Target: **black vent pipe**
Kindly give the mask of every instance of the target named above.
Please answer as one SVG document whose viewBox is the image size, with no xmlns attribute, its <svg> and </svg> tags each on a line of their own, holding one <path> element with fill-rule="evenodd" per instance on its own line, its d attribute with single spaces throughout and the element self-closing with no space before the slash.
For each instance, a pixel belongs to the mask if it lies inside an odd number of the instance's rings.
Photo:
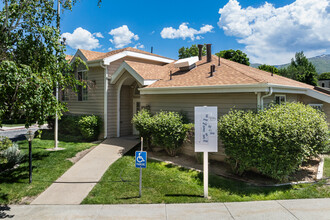
<svg viewBox="0 0 330 220">
<path fill-rule="evenodd" d="M 202 53 L 203 45 L 199 44 L 198 43 L 199 55 L 198 53 L 199 60 L 202 60 Z"/>
<path fill-rule="evenodd" d="M 212 61 L 211 48 L 211 44 L 206 44 L 207 54 L 207 62 L 211 62 Z"/>
</svg>

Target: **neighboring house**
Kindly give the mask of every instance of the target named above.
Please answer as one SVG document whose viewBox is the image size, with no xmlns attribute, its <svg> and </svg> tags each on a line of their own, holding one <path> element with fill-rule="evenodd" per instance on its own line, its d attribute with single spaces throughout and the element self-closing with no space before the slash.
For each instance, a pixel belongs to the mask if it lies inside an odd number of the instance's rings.
<svg viewBox="0 0 330 220">
<path fill-rule="evenodd" d="M 319 80 L 318 83 L 319 86 L 327 88 L 330 88 L 330 79 L 322 79 L 324 80 Z"/>
<path fill-rule="evenodd" d="M 217 56 L 212 55 L 209 47 L 209 56 L 195 57 L 177 61 L 133 48 L 126 48 L 105 53 L 96 52 L 79 49 L 71 60 L 78 56 L 87 62 L 90 71 L 79 71 L 76 76 L 93 82 L 93 87 L 89 89 L 80 88 L 78 96 L 72 93 L 67 93 L 64 98 L 68 104 L 69 112 L 77 114 L 93 114 L 100 115 L 104 121 L 104 138 L 119 137 L 135 133 L 131 121 L 133 114 L 143 107 L 149 108 L 153 113 L 163 110 L 185 112 L 192 121 L 194 114 L 194 106 L 218 106 L 219 115 L 227 114 L 231 108 L 254 110 L 265 107 L 272 102 L 279 103 L 290 101 L 302 102 L 321 109 L 327 114 L 329 123 L 330 113 L 330 94 L 328 90 L 312 86 L 241 64 L 224 59 L 219 60 Z M 211 74 L 212 64 L 214 69 Z"/>
</svg>

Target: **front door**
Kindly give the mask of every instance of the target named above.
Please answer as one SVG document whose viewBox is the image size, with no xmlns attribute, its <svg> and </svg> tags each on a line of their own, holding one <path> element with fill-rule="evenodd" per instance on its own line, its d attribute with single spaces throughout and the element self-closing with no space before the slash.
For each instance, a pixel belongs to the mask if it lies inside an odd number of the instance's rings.
<svg viewBox="0 0 330 220">
<path fill-rule="evenodd" d="M 138 112 L 139 112 L 141 107 L 140 98 L 133 98 L 133 116 Z M 134 125 L 133 126 L 133 135 L 138 135 L 139 133 L 136 129 Z"/>
</svg>

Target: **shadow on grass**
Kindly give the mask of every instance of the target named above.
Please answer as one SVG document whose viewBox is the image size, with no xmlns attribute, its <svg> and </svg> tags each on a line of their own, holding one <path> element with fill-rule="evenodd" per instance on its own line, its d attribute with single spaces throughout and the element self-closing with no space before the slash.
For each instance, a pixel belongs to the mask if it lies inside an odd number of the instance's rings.
<svg viewBox="0 0 330 220">
<path fill-rule="evenodd" d="M 67 142 L 71 142 L 75 143 L 79 142 L 83 142 L 85 141 L 82 136 L 75 136 L 63 134 L 59 133 L 58 138 L 59 141 Z M 54 140 L 54 130 L 44 129 L 43 129 L 39 131 L 41 131 L 41 135 L 40 139 L 43 140 Z"/>
<path fill-rule="evenodd" d="M 139 199 L 141 197 L 137 196 L 130 196 L 132 197 L 127 197 L 117 198 L 123 200 L 135 199 Z"/>
<path fill-rule="evenodd" d="M 193 197 L 202 198 L 204 197 L 200 195 L 188 194 L 165 194 L 166 197 Z"/>
</svg>

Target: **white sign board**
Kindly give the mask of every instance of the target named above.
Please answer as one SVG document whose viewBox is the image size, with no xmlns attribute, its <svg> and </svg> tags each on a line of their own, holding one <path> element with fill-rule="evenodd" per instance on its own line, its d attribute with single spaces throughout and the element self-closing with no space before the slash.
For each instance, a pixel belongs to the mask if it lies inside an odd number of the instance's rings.
<svg viewBox="0 0 330 220">
<path fill-rule="evenodd" d="M 218 152 L 218 144 L 217 123 L 217 107 L 206 107 L 208 106 L 198 107 L 196 105 L 195 110 L 195 152 Z"/>
</svg>

